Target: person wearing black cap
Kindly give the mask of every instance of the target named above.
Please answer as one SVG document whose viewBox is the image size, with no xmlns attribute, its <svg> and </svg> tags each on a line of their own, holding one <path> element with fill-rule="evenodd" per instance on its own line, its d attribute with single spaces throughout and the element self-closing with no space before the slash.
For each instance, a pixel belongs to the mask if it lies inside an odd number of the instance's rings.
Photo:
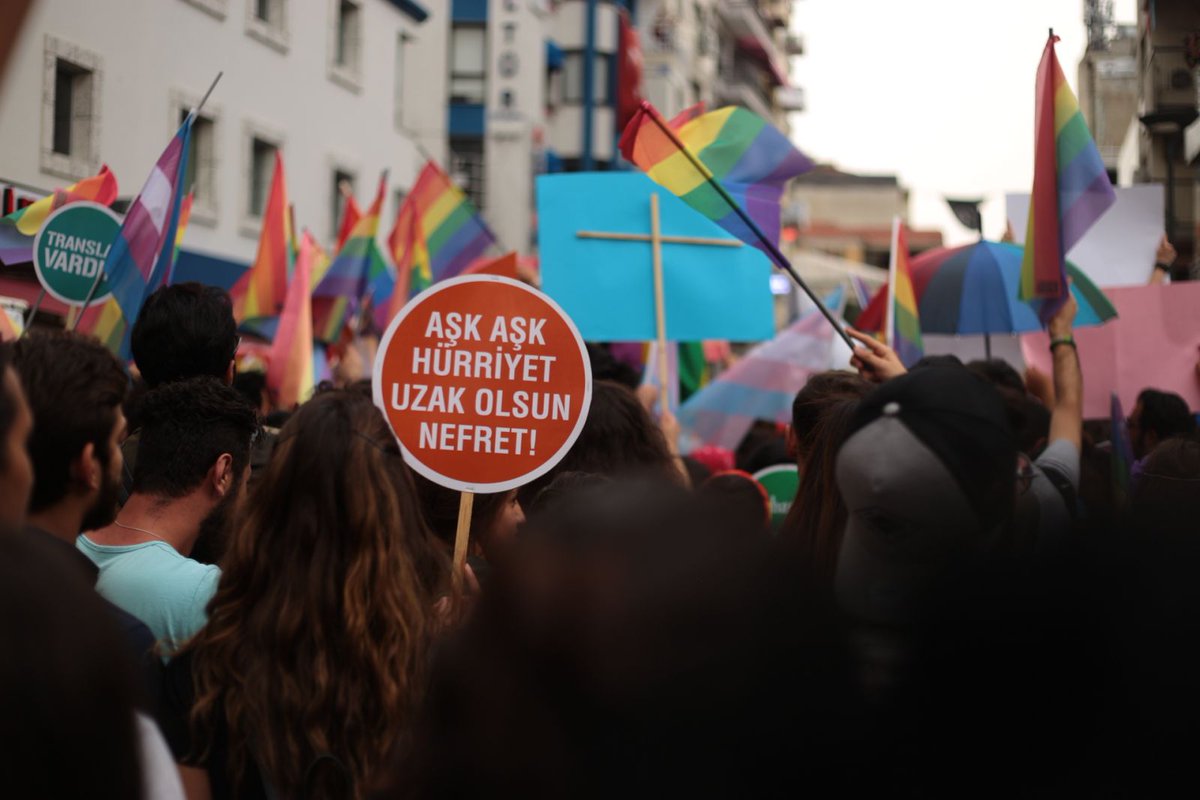
<svg viewBox="0 0 1200 800">
<path fill-rule="evenodd" d="M 883 384 L 864 399 L 852 424 L 853 433 L 840 450 L 836 466 L 838 486 L 849 511 L 835 577 L 839 605 L 854 619 L 878 625 L 906 624 L 916 614 L 923 588 L 952 562 L 1007 545 L 1016 506 L 1017 450 L 1001 398 L 991 386 L 961 366 L 938 366 L 914 371 Z"/>
<path fill-rule="evenodd" d="M 1078 307 L 1073 296 L 1069 298 L 1047 324 L 1053 367 L 1053 394 L 1047 447 L 1030 463 L 1024 459 L 1018 470 L 1022 475 L 1021 526 L 1031 535 L 1039 549 L 1060 541 L 1071 525 L 1079 486 L 1083 415 L 1083 393 L 1082 374 L 1071 329 Z M 848 333 L 864 346 L 855 349 L 851 363 L 866 380 L 882 384 L 907 372 L 892 348 L 867 335 L 851 329 Z"/>
</svg>

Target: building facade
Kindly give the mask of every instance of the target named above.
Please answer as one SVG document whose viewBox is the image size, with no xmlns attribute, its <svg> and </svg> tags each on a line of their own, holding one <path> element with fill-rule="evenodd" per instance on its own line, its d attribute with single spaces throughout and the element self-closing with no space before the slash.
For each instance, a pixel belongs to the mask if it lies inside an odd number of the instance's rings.
<svg viewBox="0 0 1200 800">
<path fill-rule="evenodd" d="M 187 180 L 196 196 L 180 262 L 198 254 L 218 265 L 245 266 L 254 256 L 276 151 L 283 155 L 296 222 L 329 243 L 340 214 L 339 182 L 350 183 L 362 203 L 370 203 L 381 172 L 387 169 L 393 190 L 384 207 L 385 230 L 427 153 L 440 160 L 445 157 L 445 45 L 449 27 L 448 0 L 141 0 L 110 3 L 43 0 L 32 6 L 0 88 L 0 180 L 25 192 L 43 193 L 94 173 L 105 163 L 116 173 L 124 202 L 136 195 L 165 145 L 220 70 L 224 74 L 194 124 Z"/>
<path fill-rule="evenodd" d="M 1138 183 L 1159 182 L 1166 188 L 1164 229 L 1180 255 L 1174 279 L 1200 275 L 1200 255 L 1195 244 L 1200 240 L 1200 124 L 1197 107 L 1200 102 L 1200 5 L 1192 0 L 1157 0 L 1138 4 L 1137 37 L 1137 118 L 1128 128 L 1121 155 L 1120 178 Z"/>
</svg>

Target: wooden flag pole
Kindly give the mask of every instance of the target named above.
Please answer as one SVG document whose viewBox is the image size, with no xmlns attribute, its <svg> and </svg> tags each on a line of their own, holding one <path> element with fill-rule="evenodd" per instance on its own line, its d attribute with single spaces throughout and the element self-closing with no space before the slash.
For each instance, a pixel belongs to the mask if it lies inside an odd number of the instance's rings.
<svg viewBox="0 0 1200 800">
<path fill-rule="evenodd" d="M 453 556 L 452 583 L 454 596 L 458 596 L 462 591 L 464 580 L 465 561 L 467 553 L 472 516 L 474 493 L 467 491 L 461 492 Z"/>
<path fill-rule="evenodd" d="M 657 344 L 658 350 L 658 366 L 660 413 L 665 416 L 669 411 L 669 373 L 667 357 L 667 345 L 665 310 L 665 297 L 662 258 L 662 239 L 660 219 L 659 196 L 656 191 L 650 195 L 651 226 L 651 244 L 653 259 L 653 269 Z"/>
</svg>

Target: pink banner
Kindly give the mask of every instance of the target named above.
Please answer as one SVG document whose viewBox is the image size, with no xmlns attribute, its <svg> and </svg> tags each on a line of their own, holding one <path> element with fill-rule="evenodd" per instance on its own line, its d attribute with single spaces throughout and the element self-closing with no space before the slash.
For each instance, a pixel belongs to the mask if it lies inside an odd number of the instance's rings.
<svg viewBox="0 0 1200 800">
<path fill-rule="evenodd" d="M 1075 331 L 1084 378 L 1084 414 L 1086 418 L 1108 418 L 1110 411 L 1110 393 L 1116 391 L 1127 412 L 1134 407 L 1138 393 L 1146 387 L 1181 394 L 1193 411 L 1200 411 L 1200 377 L 1197 373 L 1197 363 L 1200 358 L 1200 281 L 1167 285 L 1112 288 L 1104 290 L 1118 310 L 1119 318 L 1099 327 L 1082 328 Z M 1052 365 L 1045 332 L 1022 335 L 1021 341 L 1025 362 L 1049 374 Z"/>
</svg>

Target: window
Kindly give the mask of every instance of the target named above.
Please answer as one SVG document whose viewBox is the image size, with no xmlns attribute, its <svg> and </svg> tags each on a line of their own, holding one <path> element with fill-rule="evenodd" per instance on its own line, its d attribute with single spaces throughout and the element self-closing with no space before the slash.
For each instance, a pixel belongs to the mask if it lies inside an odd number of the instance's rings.
<svg viewBox="0 0 1200 800">
<path fill-rule="evenodd" d="M 451 139 L 450 144 L 450 178 L 464 191 L 475 206 L 482 212 L 485 194 L 483 139 Z"/>
<path fill-rule="evenodd" d="M 99 108 L 101 73 L 99 56 L 47 35 L 45 42 L 42 131 L 40 167 L 43 171 L 72 179 L 82 177 L 98 169 Z"/>
<path fill-rule="evenodd" d="M 345 207 L 345 198 L 347 193 L 354 195 L 356 177 L 352 172 L 339 168 L 334 168 L 332 176 L 330 203 L 332 227 L 331 234 L 334 240 L 337 238 L 342 221 L 342 213 Z"/>
<path fill-rule="evenodd" d="M 287 0 L 247 0 L 246 34 L 282 53 L 287 53 L 289 42 L 289 32 L 287 22 Z"/>
<path fill-rule="evenodd" d="M 363 13 L 361 0 L 331 0 L 331 17 L 328 64 L 330 78 L 355 93 L 361 90 L 362 38 Z"/>
<path fill-rule="evenodd" d="M 275 154 L 278 148 L 271 142 L 255 136 L 251 141 L 251 159 L 248 212 L 250 216 L 257 219 L 261 218 L 264 212 L 274 169 Z"/>
<path fill-rule="evenodd" d="M 216 121 L 208 106 L 193 121 L 184 180 L 184 190 L 193 192 L 193 220 L 215 223 L 216 219 Z M 192 104 L 177 95 L 176 104 L 178 125 L 187 119 Z"/>
<path fill-rule="evenodd" d="M 239 233 L 250 238 L 257 238 L 260 234 L 262 218 L 268 201 L 274 170 L 276 153 L 284 150 L 285 140 L 282 133 L 253 120 L 243 120 L 241 147 L 242 159 L 241 187 L 238 193 L 242 199 L 240 208 Z"/>
<path fill-rule="evenodd" d="M 584 53 L 580 51 L 572 51 L 564 54 L 562 87 L 563 95 L 563 102 L 569 104 L 582 104 L 584 100 Z M 595 54 L 592 79 L 594 105 L 608 105 L 612 102 L 609 94 L 612 63 L 612 56 L 608 54 Z"/>
<path fill-rule="evenodd" d="M 450 103 L 483 104 L 485 100 L 486 88 L 486 35 L 484 27 L 475 25 L 457 25 L 452 28 L 450 87 Z"/>
</svg>

